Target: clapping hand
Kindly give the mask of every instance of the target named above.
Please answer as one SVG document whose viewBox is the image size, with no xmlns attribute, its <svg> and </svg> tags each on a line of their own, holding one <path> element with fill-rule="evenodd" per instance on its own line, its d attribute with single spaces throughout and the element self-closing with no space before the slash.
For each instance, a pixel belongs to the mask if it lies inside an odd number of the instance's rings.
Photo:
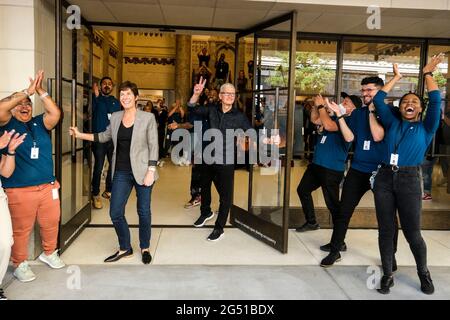
<svg viewBox="0 0 450 320">
<path fill-rule="evenodd" d="M 14 129 L 10 131 L 9 132 L 5 130 L 3 134 L 0 138 L 0 149 L 2 149 L 6 147 L 10 142 L 11 138 L 13 135 L 15 131 Z"/>
<path fill-rule="evenodd" d="M 438 55 L 434 55 L 426 65 L 424 66 L 423 71 L 425 73 L 430 72 L 434 72 L 436 69 L 438 65 L 438 64 L 442 62 L 445 56 L 445 54 L 443 53 L 439 53 Z"/>
<path fill-rule="evenodd" d="M 8 152 L 11 153 L 15 153 L 15 150 L 24 142 L 24 138 L 25 140 L 27 134 L 25 133 L 21 135 L 18 133 L 16 133 L 11 139 L 11 140 L 8 146 Z"/>
</svg>

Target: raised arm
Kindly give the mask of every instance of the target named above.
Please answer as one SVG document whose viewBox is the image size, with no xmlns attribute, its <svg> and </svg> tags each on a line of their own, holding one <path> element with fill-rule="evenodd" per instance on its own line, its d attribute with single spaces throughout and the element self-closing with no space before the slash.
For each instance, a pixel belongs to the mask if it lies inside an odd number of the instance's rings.
<svg viewBox="0 0 450 320">
<path fill-rule="evenodd" d="M 383 87 L 375 96 L 373 99 L 373 103 L 376 109 L 376 111 L 382 124 L 386 127 L 390 127 L 392 123 L 396 118 L 392 112 L 391 112 L 390 108 L 384 101 L 387 94 L 402 77 L 401 73 L 399 71 L 397 64 L 393 64 L 393 69 L 394 77 L 387 83 Z"/>
<path fill-rule="evenodd" d="M 377 118 L 376 113 L 375 107 L 373 103 L 372 103 L 368 106 L 369 112 L 369 123 L 370 129 L 373 139 L 375 142 L 379 142 L 383 140 L 384 139 L 385 131 L 383 127 L 379 122 Z"/>
<path fill-rule="evenodd" d="M 194 86 L 194 90 L 193 94 L 190 99 L 188 104 L 188 108 L 189 112 L 194 112 L 195 114 L 206 115 L 208 114 L 208 108 L 204 106 L 197 106 L 197 103 L 201 94 L 202 93 L 206 83 L 206 79 L 203 80 L 203 77 L 200 77 L 199 82 Z"/>
<path fill-rule="evenodd" d="M 325 101 L 328 107 L 336 114 L 338 120 L 339 126 L 339 128 L 346 142 L 352 142 L 354 139 L 354 135 L 350 128 L 348 126 L 344 118 L 344 114 L 341 114 L 339 106 L 334 102 L 330 102 L 326 97 Z"/>
<path fill-rule="evenodd" d="M 425 118 L 423 121 L 423 124 L 426 130 L 430 133 L 434 133 L 438 129 L 440 116 L 440 110 L 441 98 L 439 89 L 437 84 L 432 75 L 432 74 L 436 69 L 439 63 L 443 62 L 444 55 L 445 54 L 441 53 L 436 56 L 433 56 L 430 60 L 430 62 L 425 65 L 423 69 L 425 81 L 425 86 L 428 92 L 429 102 Z"/>
<path fill-rule="evenodd" d="M 61 116 L 61 112 L 59 108 L 53 100 L 48 94 L 42 87 L 42 83 L 44 78 L 44 73 L 41 69 L 38 74 L 38 79 L 36 85 L 36 91 L 39 95 L 44 104 L 45 113 L 43 119 L 44 125 L 47 130 L 51 130 L 57 125 L 59 121 Z"/>
<path fill-rule="evenodd" d="M 34 80 L 30 78 L 30 84 L 28 88 L 21 91 L 13 94 L 7 97 L 0 100 L 0 126 L 7 124 L 10 120 L 12 116 L 11 110 L 15 108 L 20 101 L 34 94 L 36 90 L 36 84 L 38 80 L 38 76 L 37 74 Z"/>
<path fill-rule="evenodd" d="M 322 96 L 319 93 L 319 95 L 313 98 L 313 100 L 316 107 L 317 105 L 318 112 L 320 119 L 321 124 L 323 125 L 324 129 L 330 132 L 334 131 L 338 131 L 339 129 L 335 121 L 333 121 L 330 117 L 326 108 L 325 107 L 326 103 Z"/>
</svg>

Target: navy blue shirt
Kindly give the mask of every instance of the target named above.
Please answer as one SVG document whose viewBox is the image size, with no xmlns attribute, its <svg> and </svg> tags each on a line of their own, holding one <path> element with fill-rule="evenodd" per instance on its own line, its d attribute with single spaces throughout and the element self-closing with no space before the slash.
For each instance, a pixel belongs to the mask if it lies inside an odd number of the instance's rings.
<svg viewBox="0 0 450 320">
<path fill-rule="evenodd" d="M 351 165 L 352 168 L 361 172 L 370 173 L 376 170 L 378 165 L 381 163 L 386 152 L 386 145 L 384 141 L 379 142 L 375 142 L 371 133 L 369 121 L 369 111 L 368 107 L 362 107 L 354 110 L 349 117 L 344 119 L 354 135 L 354 153 Z"/>
<path fill-rule="evenodd" d="M 10 178 L 2 177 L 3 187 L 8 188 L 35 186 L 56 181 L 53 172 L 52 143 L 50 133 L 45 127 L 43 121 L 43 114 L 32 118 L 29 122 L 25 123 L 18 120 L 13 117 L 6 125 L 1 127 L 0 129 L 9 131 L 13 129 L 20 134 L 27 133 L 25 140 L 16 150 L 16 164 L 14 172 Z M 31 150 L 34 145 L 39 149 L 38 159 L 31 159 Z M 7 147 L 2 151 L 6 154 Z"/>
<path fill-rule="evenodd" d="M 424 121 L 410 122 L 402 119 L 400 114 L 396 114 L 392 113 L 389 106 L 385 104 L 384 100 L 387 94 L 385 91 L 380 90 L 373 100 L 381 121 L 386 130 L 385 139 L 387 147 L 387 151 L 384 155 L 383 159 L 383 163 L 390 164 L 391 154 L 398 154 L 398 166 L 420 166 L 423 160 L 426 150 L 439 126 L 440 118 L 440 107 L 441 99 L 439 90 L 434 90 L 429 93 L 429 103 Z"/>
<path fill-rule="evenodd" d="M 339 171 L 345 171 L 345 163 L 351 143 L 346 143 L 340 131 L 336 131 L 330 132 L 325 130 L 317 136 L 317 141 L 316 145 L 313 159 L 313 163 L 332 170 Z M 337 118 L 333 117 L 331 118 L 334 120 Z"/>
<path fill-rule="evenodd" d="M 112 114 L 113 112 L 120 111 L 120 102 L 114 97 L 109 95 L 107 96 L 101 94 L 97 97 L 93 96 L 93 107 L 92 130 L 93 133 L 97 133 L 104 132 L 110 123 L 109 119 L 108 114 Z"/>
</svg>

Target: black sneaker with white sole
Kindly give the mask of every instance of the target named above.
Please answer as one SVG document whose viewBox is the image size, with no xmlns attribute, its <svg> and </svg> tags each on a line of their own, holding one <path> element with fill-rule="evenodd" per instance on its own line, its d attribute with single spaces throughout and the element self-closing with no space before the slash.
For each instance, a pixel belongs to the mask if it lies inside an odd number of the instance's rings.
<svg viewBox="0 0 450 320">
<path fill-rule="evenodd" d="M 214 229 L 212 233 L 208 236 L 207 240 L 212 241 L 216 241 L 220 239 L 223 236 L 224 232 L 223 230 L 219 229 Z"/>
<path fill-rule="evenodd" d="M 197 227 L 203 227 L 206 222 L 214 217 L 214 213 L 212 212 L 210 212 L 209 215 L 200 215 L 200 217 L 194 222 L 194 226 Z"/>
<path fill-rule="evenodd" d="M 320 246 L 320 250 L 327 252 L 331 252 L 331 243 L 328 243 L 328 244 Z M 340 251 L 344 252 L 347 251 L 347 247 L 345 243 L 345 242 L 341 245 Z"/>
</svg>

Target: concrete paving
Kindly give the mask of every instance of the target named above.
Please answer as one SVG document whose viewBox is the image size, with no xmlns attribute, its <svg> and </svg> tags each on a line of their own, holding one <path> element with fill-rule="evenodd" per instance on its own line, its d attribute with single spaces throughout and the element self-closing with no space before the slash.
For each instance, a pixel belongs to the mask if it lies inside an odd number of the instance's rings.
<svg viewBox="0 0 450 320">
<path fill-rule="evenodd" d="M 414 267 L 400 267 L 395 277 L 395 284 L 389 295 L 382 295 L 369 288 L 372 283 L 373 274 L 367 272 L 367 266 L 336 266 L 327 270 L 317 266 L 197 266 L 129 265 L 87 265 L 73 266 L 59 270 L 52 270 L 42 265 L 33 265 L 33 270 L 38 278 L 30 283 L 21 283 L 15 280 L 8 285 L 5 291 L 9 299 L 14 300 L 68 299 L 79 300 L 85 299 L 154 300 L 166 299 L 175 300 L 240 300 L 244 299 L 267 300 L 305 300 L 328 299 L 348 300 L 399 299 L 413 300 L 434 299 L 450 299 L 450 269 L 446 267 L 430 267 L 436 290 L 434 295 L 428 296 L 420 292 L 419 281 Z"/>
</svg>

